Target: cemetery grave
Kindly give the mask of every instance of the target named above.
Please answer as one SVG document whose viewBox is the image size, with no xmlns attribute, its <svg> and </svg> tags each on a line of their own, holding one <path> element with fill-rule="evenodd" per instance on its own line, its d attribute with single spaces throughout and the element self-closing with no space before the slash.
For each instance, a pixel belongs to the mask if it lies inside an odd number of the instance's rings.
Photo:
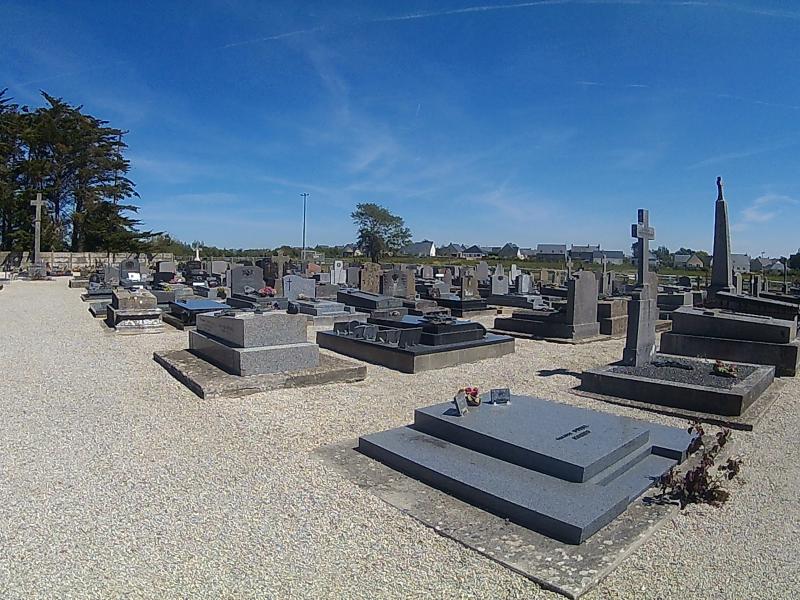
<svg viewBox="0 0 800 600">
<path fill-rule="evenodd" d="M 156 298 L 148 291 L 142 288 L 131 290 L 120 288 L 115 288 L 112 293 L 111 303 L 107 305 L 106 322 L 109 328 L 113 328 L 119 333 L 131 334 L 146 333 L 163 333 L 162 311 L 157 305 Z"/>
<path fill-rule="evenodd" d="M 583 371 L 579 390 L 604 400 L 711 422 L 722 423 L 741 428 L 751 428 L 775 398 L 775 394 L 764 394 L 773 383 L 775 367 L 740 363 L 724 365 L 712 360 L 697 358 L 689 359 L 668 354 L 656 354 L 656 328 L 657 310 L 648 260 L 648 242 L 655 238 L 655 231 L 649 224 L 647 210 L 639 210 L 637 224 L 632 225 L 632 236 L 637 238 L 638 282 L 632 298 L 628 303 L 628 325 L 625 349 L 621 363 Z"/>
<path fill-rule="evenodd" d="M 727 360 L 775 366 L 777 376 L 796 376 L 800 363 L 800 341 L 797 337 L 797 321 L 783 320 L 763 316 L 735 313 L 718 309 L 703 309 L 683 306 L 672 314 L 672 330 L 661 336 L 661 351 L 669 354 Z"/>
<path fill-rule="evenodd" d="M 367 292 L 362 290 L 345 289 L 338 292 L 337 297 L 337 301 L 348 306 L 353 308 L 358 311 L 368 313 L 373 317 L 388 318 L 400 318 L 408 314 L 408 309 L 403 306 L 403 299 L 378 293 Z"/>
<path fill-rule="evenodd" d="M 368 362 L 406 373 L 411 373 L 448 367 L 500 356 L 514 352 L 514 341 L 511 337 L 487 333 L 484 327 L 477 323 L 441 316 L 407 316 L 400 318 L 370 318 L 367 324 L 353 322 L 335 324 L 333 331 L 317 331 L 317 342 L 321 347 Z"/>
<path fill-rule="evenodd" d="M 597 279 L 591 271 L 582 271 L 575 274 L 567 283 L 568 296 L 566 305 L 559 309 L 547 308 L 515 311 L 510 318 L 495 318 L 493 331 L 521 337 L 578 343 L 601 340 L 598 320 Z"/>
<path fill-rule="evenodd" d="M 197 316 L 217 311 L 229 309 L 228 305 L 220 301 L 200 298 L 181 298 L 169 302 L 169 312 L 162 315 L 162 319 L 167 323 L 181 330 L 195 325 Z"/>
<path fill-rule="evenodd" d="M 479 275 L 474 269 L 464 269 L 461 274 L 459 284 L 459 293 L 451 293 L 439 294 L 435 297 L 430 296 L 440 307 L 448 309 L 452 316 L 469 318 L 473 317 L 493 315 L 497 313 L 496 309 L 490 309 L 485 299 L 480 296 L 479 289 Z M 484 270 L 488 279 L 488 265 L 483 261 L 479 266 L 481 269 L 481 264 L 486 265 Z"/>
<path fill-rule="evenodd" d="M 287 387 L 301 387 L 326 383 L 359 381 L 366 377 L 366 368 L 341 358 L 320 354 L 318 346 L 307 341 L 307 320 L 304 315 L 280 312 L 242 311 L 229 310 L 196 316 L 196 330 L 189 331 L 189 349 L 154 354 L 154 359 L 177 379 L 202 398 L 237 397 Z"/>
<path fill-rule="evenodd" d="M 468 400 L 463 390 L 452 401 L 414 410 L 414 424 L 359 437 L 358 443 L 349 442 L 320 449 L 319 456 L 363 488 L 439 532 L 569 598 L 576 598 L 593 587 L 676 511 L 674 506 L 650 501 L 648 492 L 659 477 L 674 467 L 683 472 L 696 464 L 694 457 L 685 460 L 693 434 L 679 429 L 526 396 L 512 395 L 508 389 L 495 389 L 482 394 L 468 388 L 473 397 Z"/>
<path fill-rule="evenodd" d="M 232 267 L 228 274 L 230 285 L 231 294 L 226 300 L 227 304 L 234 308 L 243 308 L 247 309 L 258 308 L 278 309 L 285 310 L 288 306 L 288 298 L 274 295 L 276 290 L 267 288 L 262 269 L 256 266 L 249 266 L 237 265 Z"/>
<path fill-rule="evenodd" d="M 291 314 L 300 314 L 305 315 L 311 325 L 317 327 L 328 327 L 332 326 L 336 323 L 353 321 L 366 322 L 369 314 L 356 311 L 354 307 L 345 305 L 344 303 L 313 298 L 315 299 L 296 300 L 289 302 L 288 312 Z"/>
</svg>

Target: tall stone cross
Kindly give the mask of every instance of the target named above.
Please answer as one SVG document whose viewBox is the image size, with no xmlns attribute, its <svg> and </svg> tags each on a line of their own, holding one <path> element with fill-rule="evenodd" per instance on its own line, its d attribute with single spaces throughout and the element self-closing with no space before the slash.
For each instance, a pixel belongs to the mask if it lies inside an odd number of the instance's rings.
<svg viewBox="0 0 800 600">
<path fill-rule="evenodd" d="M 194 260 L 199 262 L 200 260 L 200 252 L 201 246 L 198 242 L 193 248 L 195 252 L 195 258 Z"/>
<path fill-rule="evenodd" d="M 636 284 L 640 286 L 648 282 L 649 262 L 649 241 L 655 239 L 655 230 L 649 224 L 649 211 L 646 209 L 638 209 L 638 223 L 632 225 L 632 237 L 637 239 L 638 280 Z"/>
<path fill-rule="evenodd" d="M 35 220 L 34 222 L 35 230 L 34 264 L 39 265 L 41 262 L 40 248 L 41 242 L 41 212 L 45 202 L 42 197 L 42 193 L 37 193 L 36 199 L 31 201 L 31 206 L 34 206 L 36 210 L 35 215 Z"/>
</svg>

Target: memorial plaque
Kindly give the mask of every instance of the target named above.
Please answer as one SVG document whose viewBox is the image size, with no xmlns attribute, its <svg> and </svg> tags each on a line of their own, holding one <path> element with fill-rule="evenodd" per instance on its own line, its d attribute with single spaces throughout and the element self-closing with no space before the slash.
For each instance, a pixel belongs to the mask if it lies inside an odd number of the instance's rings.
<svg viewBox="0 0 800 600">
<path fill-rule="evenodd" d="M 506 404 L 510 402 L 510 388 L 497 388 L 490 390 L 490 404 Z"/>
</svg>

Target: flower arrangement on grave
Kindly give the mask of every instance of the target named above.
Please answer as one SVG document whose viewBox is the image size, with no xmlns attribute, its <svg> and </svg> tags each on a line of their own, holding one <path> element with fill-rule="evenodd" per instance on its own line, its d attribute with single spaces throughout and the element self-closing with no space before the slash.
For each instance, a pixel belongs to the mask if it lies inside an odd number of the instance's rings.
<svg viewBox="0 0 800 600">
<path fill-rule="evenodd" d="M 167 291 L 172 291 L 172 287 L 169 285 L 163 285 L 162 288 L 163 290 L 169 292 Z"/>
<path fill-rule="evenodd" d="M 716 360 L 713 367 L 712 372 L 715 375 L 723 377 L 731 378 L 735 378 L 738 374 L 736 366 L 732 364 L 724 363 L 720 360 Z"/>
<path fill-rule="evenodd" d="M 475 387 L 466 387 L 458 392 L 464 391 L 466 398 L 468 406 L 479 406 L 481 403 L 479 389 L 476 385 Z"/>
<path fill-rule="evenodd" d="M 216 296 L 223 299 L 227 297 L 227 295 L 226 291 L 224 287 L 218 287 L 216 290 Z"/>
<path fill-rule="evenodd" d="M 275 289 L 269 286 L 265 286 L 258 290 L 258 295 L 262 297 L 274 297 L 275 295 Z"/>
</svg>

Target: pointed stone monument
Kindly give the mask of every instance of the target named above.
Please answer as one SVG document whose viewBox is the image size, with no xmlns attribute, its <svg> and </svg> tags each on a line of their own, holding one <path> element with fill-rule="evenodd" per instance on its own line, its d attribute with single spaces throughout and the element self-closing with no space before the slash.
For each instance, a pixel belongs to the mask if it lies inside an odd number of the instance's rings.
<svg viewBox="0 0 800 600">
<path fill-rule="evenodd" d="M 727 204 L 724 198 L 723 191 L 723 183 L 721 177 L 716 179 L 718 194 L 715 206 L 715 221 L 711 283 L 708 294 L 715 294 L 719 292 L 735 292 L 732 276 L 732 264 L 730 234 Z"/>
</svg>

